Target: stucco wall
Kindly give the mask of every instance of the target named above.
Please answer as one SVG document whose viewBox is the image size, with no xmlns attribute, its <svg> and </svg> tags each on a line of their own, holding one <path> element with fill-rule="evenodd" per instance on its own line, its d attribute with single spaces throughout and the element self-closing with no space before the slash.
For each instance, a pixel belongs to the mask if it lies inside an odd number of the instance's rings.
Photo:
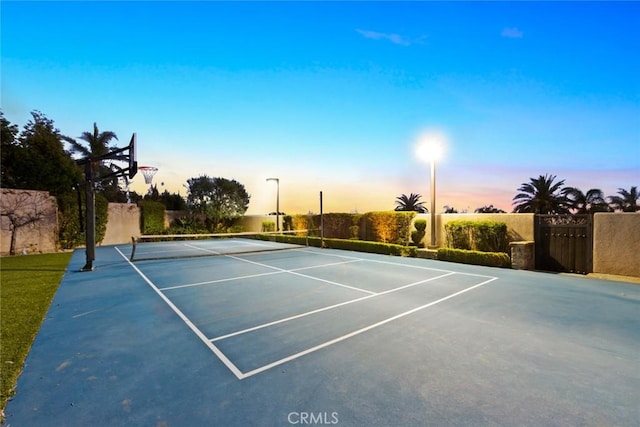
<svg viewBox="0 0 640 427">
<path fill-rule="evenodd" d="M 244 232 L 258 232 L 262 231 L 262 222 L 265 221 L 271 222 L 275 224 L 276 220 L 276 216 L 258 215 L 248 215 L 244 216 L 239 220 L 238 225 L 242 227 Z M 280 222 L 282 227 L 283 216 L 284 215 L 280 215 Z"/>
<path fill-rule="evenodd" d="M 108 218 L 105 236 L 100 245 L 108 245 L 130 243 L 132 236 L 140 236 L 140 210 L 136 204 L 109 203 L 108 208 Z"/>
<path fill-rule="evenodd" d="M 10 253 L 11 231 L 10 219 L 5 215 L 16 215 L 23 221 L 30 216 L 39 216 L 39 220 L 19 228 L 17 232 L 15 250 L 17 254 L 22 253 L 52 252 L 57 250 L 58 229 L 57 206 L 56 199 L 47 192 L 43 191 L 8 189 L 3 189 L 0 195 L 1 227 L 1 253 L 5 255 Z"/>
<path fill-rule="evenodd" d="M 640 213 L 596 213 L 594 217 L 593 232 L 593 273 L 613 274 L 640 277 Z"/>
</svg>

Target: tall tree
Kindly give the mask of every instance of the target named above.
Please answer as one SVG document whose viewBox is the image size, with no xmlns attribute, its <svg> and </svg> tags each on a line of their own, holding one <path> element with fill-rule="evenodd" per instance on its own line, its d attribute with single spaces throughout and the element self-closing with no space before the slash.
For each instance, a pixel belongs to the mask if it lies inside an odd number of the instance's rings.
<svg viewBox="0 0 640 427">
<path fill-rule="evenodd" d="M 610 205 L 614 210 L 618 210 L 624 212 L 636 212 L 640 211 L 640 206 L 638 205 L 638 201 L 640 197 L 637 186 L 632 186 L 629 191 L 619 187 L 618 192 L 619 196 L 612 196 L 608 197 Z"/>
<path fill-rule="evenodd" d="M 71 157 L 69 153 L 64 150 L 63 143 L 64 136 L 54 127 L 54 122 L 38 111 L 32 111 L 32 119 L 24 127 L 19 136 L 15 148 L 13 162 L 11 168 L 12 177 L 11 187 L 16 188 L 48 191 L 53 195 L 57 196 L 70 192 L 77 183 L 81 181 L 81 172 Z"/>
<path fill-rule="evenodd" d="M 421 195 L 412 193 L 408 197 L 404 194 L 396 198 L 396 204 L 395 211 L 414 211 L 420 213 L 427 213 L 428 209 L 424 206 L 424 202 L 420 202 Z"/>
<path fill-rule="evenodd" d="M 248 208 L 250 197 L 243 185 L 237 181 L 219 177 L 212 178 L 205 175 L 194 178 L 187 179 L 188 188 L 187 203 L 190 209 L 194 212 L 204 214 L 207 220 L 208 227 L 212 230 L 217 230 L 232 225 L 233 221 L 244 214 Z"/>
<path fill-rule="evenodd" d="M 554 183 L 556 175 L 541 175 L 537 178 L 530 178 L 530 183 L 524 183 L 518 189 L 519 193 L 513 198 L 514 207 L 513 212 L 520 213 L 553 214 L 564 214 L 569 213 L 566 203 L 566 199 L 561 193 L 561 189 L 564 184 L 564 179 Z"/>
<path fill-rule="evenodd" d="M 17 143 L 18 126 L 8 121 L 4 116 L 3 112 L 0 109 L 0 156 L 1 160 L 0 167 L 0 186 L 7 188 L 14 187 L 15 175 L 14 168 L 15 170 L 17 152 L 20 148 Z"/>
<path fill-rule="evenodd" d="M 567 206 L 574 214 L 583 214 L 599 212 L 605 212 L 609 209 L 604 197 L 604 193 L 599 189 L 589 189 L 586 194 L 577 188 L 573 187 L 565 187 L 560 191 L 565 197 Z"/>
</svg>

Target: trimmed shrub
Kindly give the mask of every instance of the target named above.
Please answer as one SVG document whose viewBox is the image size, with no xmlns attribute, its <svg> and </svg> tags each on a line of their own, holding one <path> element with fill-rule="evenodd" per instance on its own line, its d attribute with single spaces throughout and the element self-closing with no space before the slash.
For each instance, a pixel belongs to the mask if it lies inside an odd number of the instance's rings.
<svg viewBox="0 0 640 427">
<path fill-rule="evenodd" d="M 420 247 L 424 247 L 422 241 L 426 233 L 426 228 L 427 222 L 423 219 L 416 219 L 414 222 L 415 231 L 414 229 L 411 233 L 411 238 L 414 245 Z"/>
<path fill-rule="evenodd" d="M 449 248 L 469 250 L 474 250 L 486 252 L 503 252 L 508 253 L 508 235 L 506 223 L 491 221 L 479 221 L 458 220 L 445 223 L 446 244 Z"/>
<path fill-rule="evenodd" d="M 291 215 L 285 215 L 283 218 L 283 230 L 286 231 L 292 231 L 293 229 L 293 219 Z"/>
<path fill-rule="evenodd" d="M 164 230 L 165 206 L 161 203 L 149 200 L 145 200 L 140 202 L 139 203 L 141 218 L 141 228 L 142 234 L 161 234 Z"/>
<path fill-rule="evenodd" d="M 271 221 L 262 221 L 262 225 L 261 223 L 262 228 L 262 232 L 272 232 L 276 230 L 276 226 L 275 222 Z"/>
<path fill-rule="evenodd" d="M 328 213 L 323 215 L 323 237 L 345 239 L 354 238 L 354 231 L 352 227 L 357 226 L 362 215 L 345 213 Z M 357 233 L 356 231 L 355 238 L 358 237 Z"/>
<path fill-rule="evenodd" d="M 417 248 L 412 246 L 408 246 L 389 243 L 371 242 L 367 241 L 355 240 L 331 239 L 324 239 L 324 243 L 325 247 L 330 248 L 380 254 L 408 257 L 417 257 Z"/>
<path fill-rule="evenodd" d="M 376 242 L 342 239 L 322 239 L 318 237 L 311 237 L 284 235 L 257 235 L 257 239 L 286 243 L 314 246 L 315 247 L 320 247 L 324 241 L 324 247 L 328 248 L 380 254 L 409 257 L 415 257 L 418 251 L 415 247 Z"/>
<path fill-rule="evenodd" d="M 408 245 L 411 240 L 411 224 L 416 215 L 416 212 L 385 211 L 379 212 L 369 212 L 363 215 L 363 219 L 365 231 L 364 239 L 370 241 L 403 245 Z"/>
<path fill-rule="evenodd" d="M 506 253 L 500 252 L 484 252 L 471 250 L 444 248 L 439 248 L 437 252 L 438 260 L 449 261 L 468 264 L 496 267 L 511 267 L 511 262 L 510 258 Z"/>
</svg>

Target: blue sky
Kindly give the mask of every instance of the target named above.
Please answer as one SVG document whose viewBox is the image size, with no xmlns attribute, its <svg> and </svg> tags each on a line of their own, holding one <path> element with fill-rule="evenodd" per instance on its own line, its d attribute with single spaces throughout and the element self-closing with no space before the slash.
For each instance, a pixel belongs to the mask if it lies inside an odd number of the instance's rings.
<svg viewBox="0 0 640 427">
<path fill-rule="evenodd" d="M 236 179 L 245 185 L 252 197 L 248 214 L 275 210 L 275 184 L 265 178 L 280 177 L 281 209 L 288 213 L 319 211 L 318 192 L 323 190 L 325 211 L 343 212 L 393 209 L 396 196 L 417 192 L 429 201 L 429 166 L 415 158 L 415 146 L 423 132 L 435 130 L 446 136 L 445 154 L 437 164 L 437 211 L 447 204 L 461 211 L 491 204 L 510 212 L 516 189 L 530 178 L 549 173 L 582 190 L 601 188 L 607 196 L 640 183 L 640 2 L 160 2 L 2 2 L 2 109 L 6 118 L 22 127 L 36 108 L 53 120 L 62 133 L 76 138 L 96 121 L 100 129 L 117 132 L 122 146 L 137 132 L 139 164 L 159 167 L 155 182 L 184 195 L 186 179 L 204 174 Z M 147 191 L 141 175 L 133 180 L 132 190 Z"/>
</svg>

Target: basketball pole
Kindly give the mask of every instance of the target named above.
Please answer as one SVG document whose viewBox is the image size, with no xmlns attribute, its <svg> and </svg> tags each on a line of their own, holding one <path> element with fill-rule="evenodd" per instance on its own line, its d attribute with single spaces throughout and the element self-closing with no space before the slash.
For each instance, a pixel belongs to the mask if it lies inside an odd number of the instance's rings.
<svg viewBox="0 0 640 427">
<path fill-rule="evenodd" d="M 85 217 L 86 256 L 86 263 L 84 267 L 82 267 L 81 271 L 92 271 L 95 258 L 95 190 L 93 178 L 93 164 L 90 160 L 85 163 L 85 194 L 86 198 Z"/>
<path fill-rule="evenodd" d="M 86 264 L 82 267 L 80 271 L 85 272 L 94 270 L 93 262 L 95 261 L 96 231 L 95 188 L 95 182 L 99 182 L 106 179 L 124 176 L 125 173 L 129 172 L 129 178 L 133 178 L 137 172 L 138 168 L 135 156 L 135 148 L 136 134 L 134 133 L 130 144 L 126 147 L 117 149 L 101 156 L 95 157 L 90 157 L 77 161 L 77 164 L 85 166 L 85 228 L 86 254 Z M 130 162 L 127 168 L 119 168 L 116 171 L 103 176 L 94 176 L 93 166 L 98 164 L 102 161 L 106 159 Z M 128 154 L 122 154 L 128 150 Z"/>
</svg>

